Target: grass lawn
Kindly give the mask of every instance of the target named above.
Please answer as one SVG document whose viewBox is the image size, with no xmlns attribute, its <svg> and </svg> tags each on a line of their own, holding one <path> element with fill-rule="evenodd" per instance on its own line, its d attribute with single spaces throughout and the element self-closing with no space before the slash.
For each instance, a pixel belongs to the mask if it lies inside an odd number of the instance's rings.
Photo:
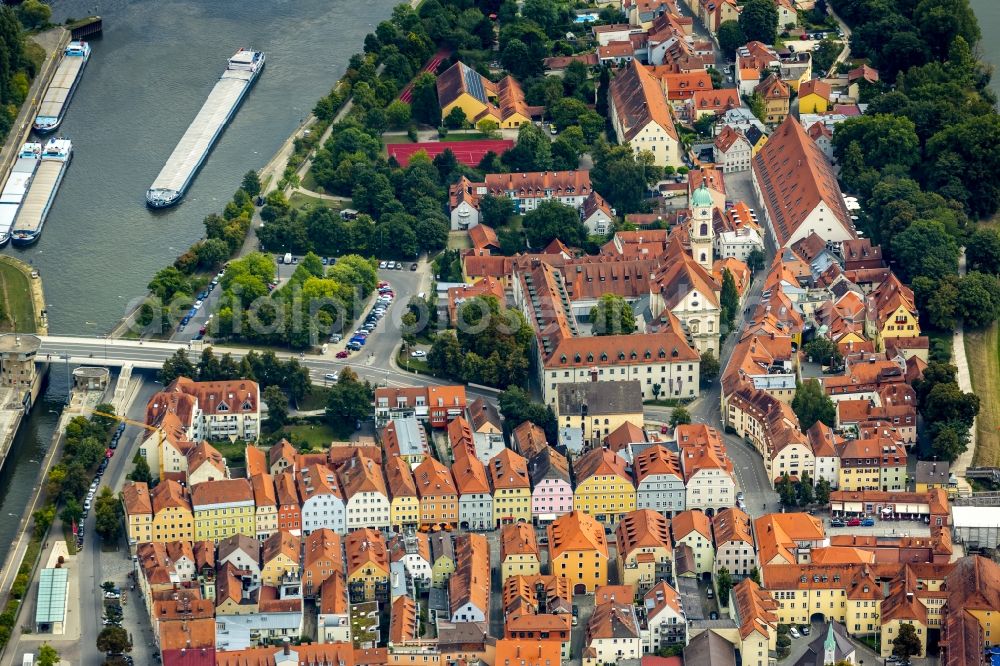
<svg viewBox="0 0 1000 666">
<path fill-rule="evenodd" d="M 482 140 L 490 138 L 481 132 L 474 132 L 462 133 L 450 132 L 447 136 L 439 140 L 443 142 L 477 141 Z"/>
<path fill-rule="evenodd" d="M 393 134 L 383 134 L 382 138 L 382 142 L 384 145 L 413 143 L 410 139 L 408 135 L 405 133 Z"/>
<path fill-rule="evenodd" d="M 241 464 L 245 463 L 245 450 L 246 446 L 245 442 L 238 440 L 235 442 L 225 441 L 213 442 L 212 444 L 226 459 L 227 463 L 231 465 L 237 463 Z"/>
<path fill-rule="evenodd" d="M 995 322 L 989 329 L 965 332 L 965 343 L 974 394 L 980 396 L 980 410 L 976 424 L 977 441 L 973 464 L 979 466 L 995 466 L 1000 464 L 1000 336 Z"/>
<path fill-rule="evenodd" d="M 332 441 L 340 441 L 344 439 L 332 428 L 328 424 L 320 422 L 307 422 L 290 425 L 286 425 L 281 431 L 295 437 L 296 442 L 306 441 L 311 448 L 324 450 L 327 449 Z"/>
<path fill-rule="evenodd" d="M 309 393 L 297 404 L 297 409 L 301 411 L 310 411 L 320 409 L 325 409 L 329 395 L 329 389 L 321 386 L 313 386 Z"/>
<path fill-rule="evenodd" d="M 322 192 L 322 188 L 317 184 L 311 168 L 306 173 L 302 180 L 301 185 L 302 188 L 312 191 Z"/>
<path fill-rule="evenodd" d="M 425 357 L 424 359 L 413 358 L 407 353 L 401 351 L 396 359 L 401 369 L 411 372 L 433 376 Z"/>
<path fill-rule="evenodd" d="M 324 207 L 339 211 L 342 207 L 340 202 L 317 198 L 298 192 L 294 192 L 289 199 L 289 205 L 292 209 L 301 210 L 308 210 L 316 206 Z"/>
<path fill-rule="evenodd" d="M 3 305 L 2 317 L 0 315 L 0 331 L 9 332 L 14 331 L 15 322 L 18 332 L 36 332 L 36 323 L 29 282 L 31 278 L 27 277 L 17 266 L 0 260 L 0 301 Z"/>
</svg>

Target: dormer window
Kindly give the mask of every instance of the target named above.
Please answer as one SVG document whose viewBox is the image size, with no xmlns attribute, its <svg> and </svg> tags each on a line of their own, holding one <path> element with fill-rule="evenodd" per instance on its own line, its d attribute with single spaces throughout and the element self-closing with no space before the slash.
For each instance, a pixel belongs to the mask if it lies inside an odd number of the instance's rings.
<svg viewBox="0 0 1000 666">
<path fill-rule="evenodd" d="M 227 404 L 223 402 L 218 405 L 217 410 L 217 411 L 224 412 L 228 412 L 229 408 Z"/>
</svg>

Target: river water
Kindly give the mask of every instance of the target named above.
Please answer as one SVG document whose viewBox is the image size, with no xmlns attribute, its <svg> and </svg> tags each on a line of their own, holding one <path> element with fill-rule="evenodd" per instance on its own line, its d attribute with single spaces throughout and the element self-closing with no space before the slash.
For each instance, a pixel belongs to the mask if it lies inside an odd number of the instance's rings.
<svg viewBox="0 0 1000 666">
<path fill-rule="evenodd" d="M 220 212 L 247 170 L 261 168 L 343 73 L 350 56 L 361 49 L 364 36 L 389 15 L 397 0 L 69 0 L 53 1 L 54 21 L 98 13 L 104 18 L 104 36 L 92 41 L 93 53 L 59 134 L 74 140 L 74 157 L 37 244 L 26 249 L 8 247 L 3 250 L 37 266 L 43 276 L 52 334 L 103 335 L 123 316 L 127 303 L 143 294 L 151 275 L 203 235 L 202 218 L 211 212 Z M 223 71 L 227 58 L 243 45 L 266 52 L 266 68 L 179 206 L 157 213 L 145 208 L 144 194 Z M 5 556 L 31 488 L 36 484 L 40 461 L 48 445 L 67 386 L 62 368 L 53 371 L 46 397 L 33 411 L 0 475 L 0 562 Z"/>
</svg>

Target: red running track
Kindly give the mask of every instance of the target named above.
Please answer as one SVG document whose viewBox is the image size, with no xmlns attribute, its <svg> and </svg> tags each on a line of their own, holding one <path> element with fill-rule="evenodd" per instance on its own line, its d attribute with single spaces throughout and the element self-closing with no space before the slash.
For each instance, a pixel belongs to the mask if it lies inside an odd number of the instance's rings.
<svg viewBox="0 0 1000 666">
<path fill-rule="evenodd" d="M 435 72 L 440 63 L 450 55 L 450 51 L 442 50 L 437 53 L 422 69 L 417 75 L 426 72 Z M 400 100 L 407 103 L 411 103 L 412 95 L 413 81 L 411 80 L 404 88 L 399 97 Z"/>
<path fill-rule="evenodd" d="M 491 151 L 499 155 L 516 144 L 513 140 L 479 140 L 475 141 L 431 142 L 394 144 L 390 144 L 386 146 L 388 154 L 394 157 L 401 166 L 406 166 L 414 153 L 420 150 L 425 150 L 431 160 L 446 149 L 450 149 L 460 163 L 473 167 L 477 166 L 486 154 Z"/>
</svg>

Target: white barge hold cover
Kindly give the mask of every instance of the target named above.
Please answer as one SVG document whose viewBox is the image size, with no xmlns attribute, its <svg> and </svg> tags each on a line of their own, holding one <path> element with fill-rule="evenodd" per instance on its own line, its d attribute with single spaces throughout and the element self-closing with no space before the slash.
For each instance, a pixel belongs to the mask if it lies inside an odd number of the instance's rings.
<svg viewBox="0 0 1000 666">
<path fill-rule="evenodd" d="M 199 166 L 207 151 L 211 148 L 216 136 L 225 124 L 233 108 L 255 76 L 253 71 L 227 69 L 212 90 L 203 106 L 177 145 L 152 185 L 150 190 L 162 190 L 178 193 L 183 190 L 192 174 Z"/>
<path fill-rule="evenodd" d="M 62 59 L 41 102 L 36 115 L 38 119 L 54 119 L 59 118 L 75 84 L 81 70 L 86 63 L 86 58 L 82 55 L 65 55 Z"/>
<path fill-rule="evenodd" d="M 49 142 L 15 221 L 14 230 L 33 233 L 40 229 L 60 183 L 63 172 L 70 158 L 71 144 L 70 140 L 54 139 Z"/>
</svg>

